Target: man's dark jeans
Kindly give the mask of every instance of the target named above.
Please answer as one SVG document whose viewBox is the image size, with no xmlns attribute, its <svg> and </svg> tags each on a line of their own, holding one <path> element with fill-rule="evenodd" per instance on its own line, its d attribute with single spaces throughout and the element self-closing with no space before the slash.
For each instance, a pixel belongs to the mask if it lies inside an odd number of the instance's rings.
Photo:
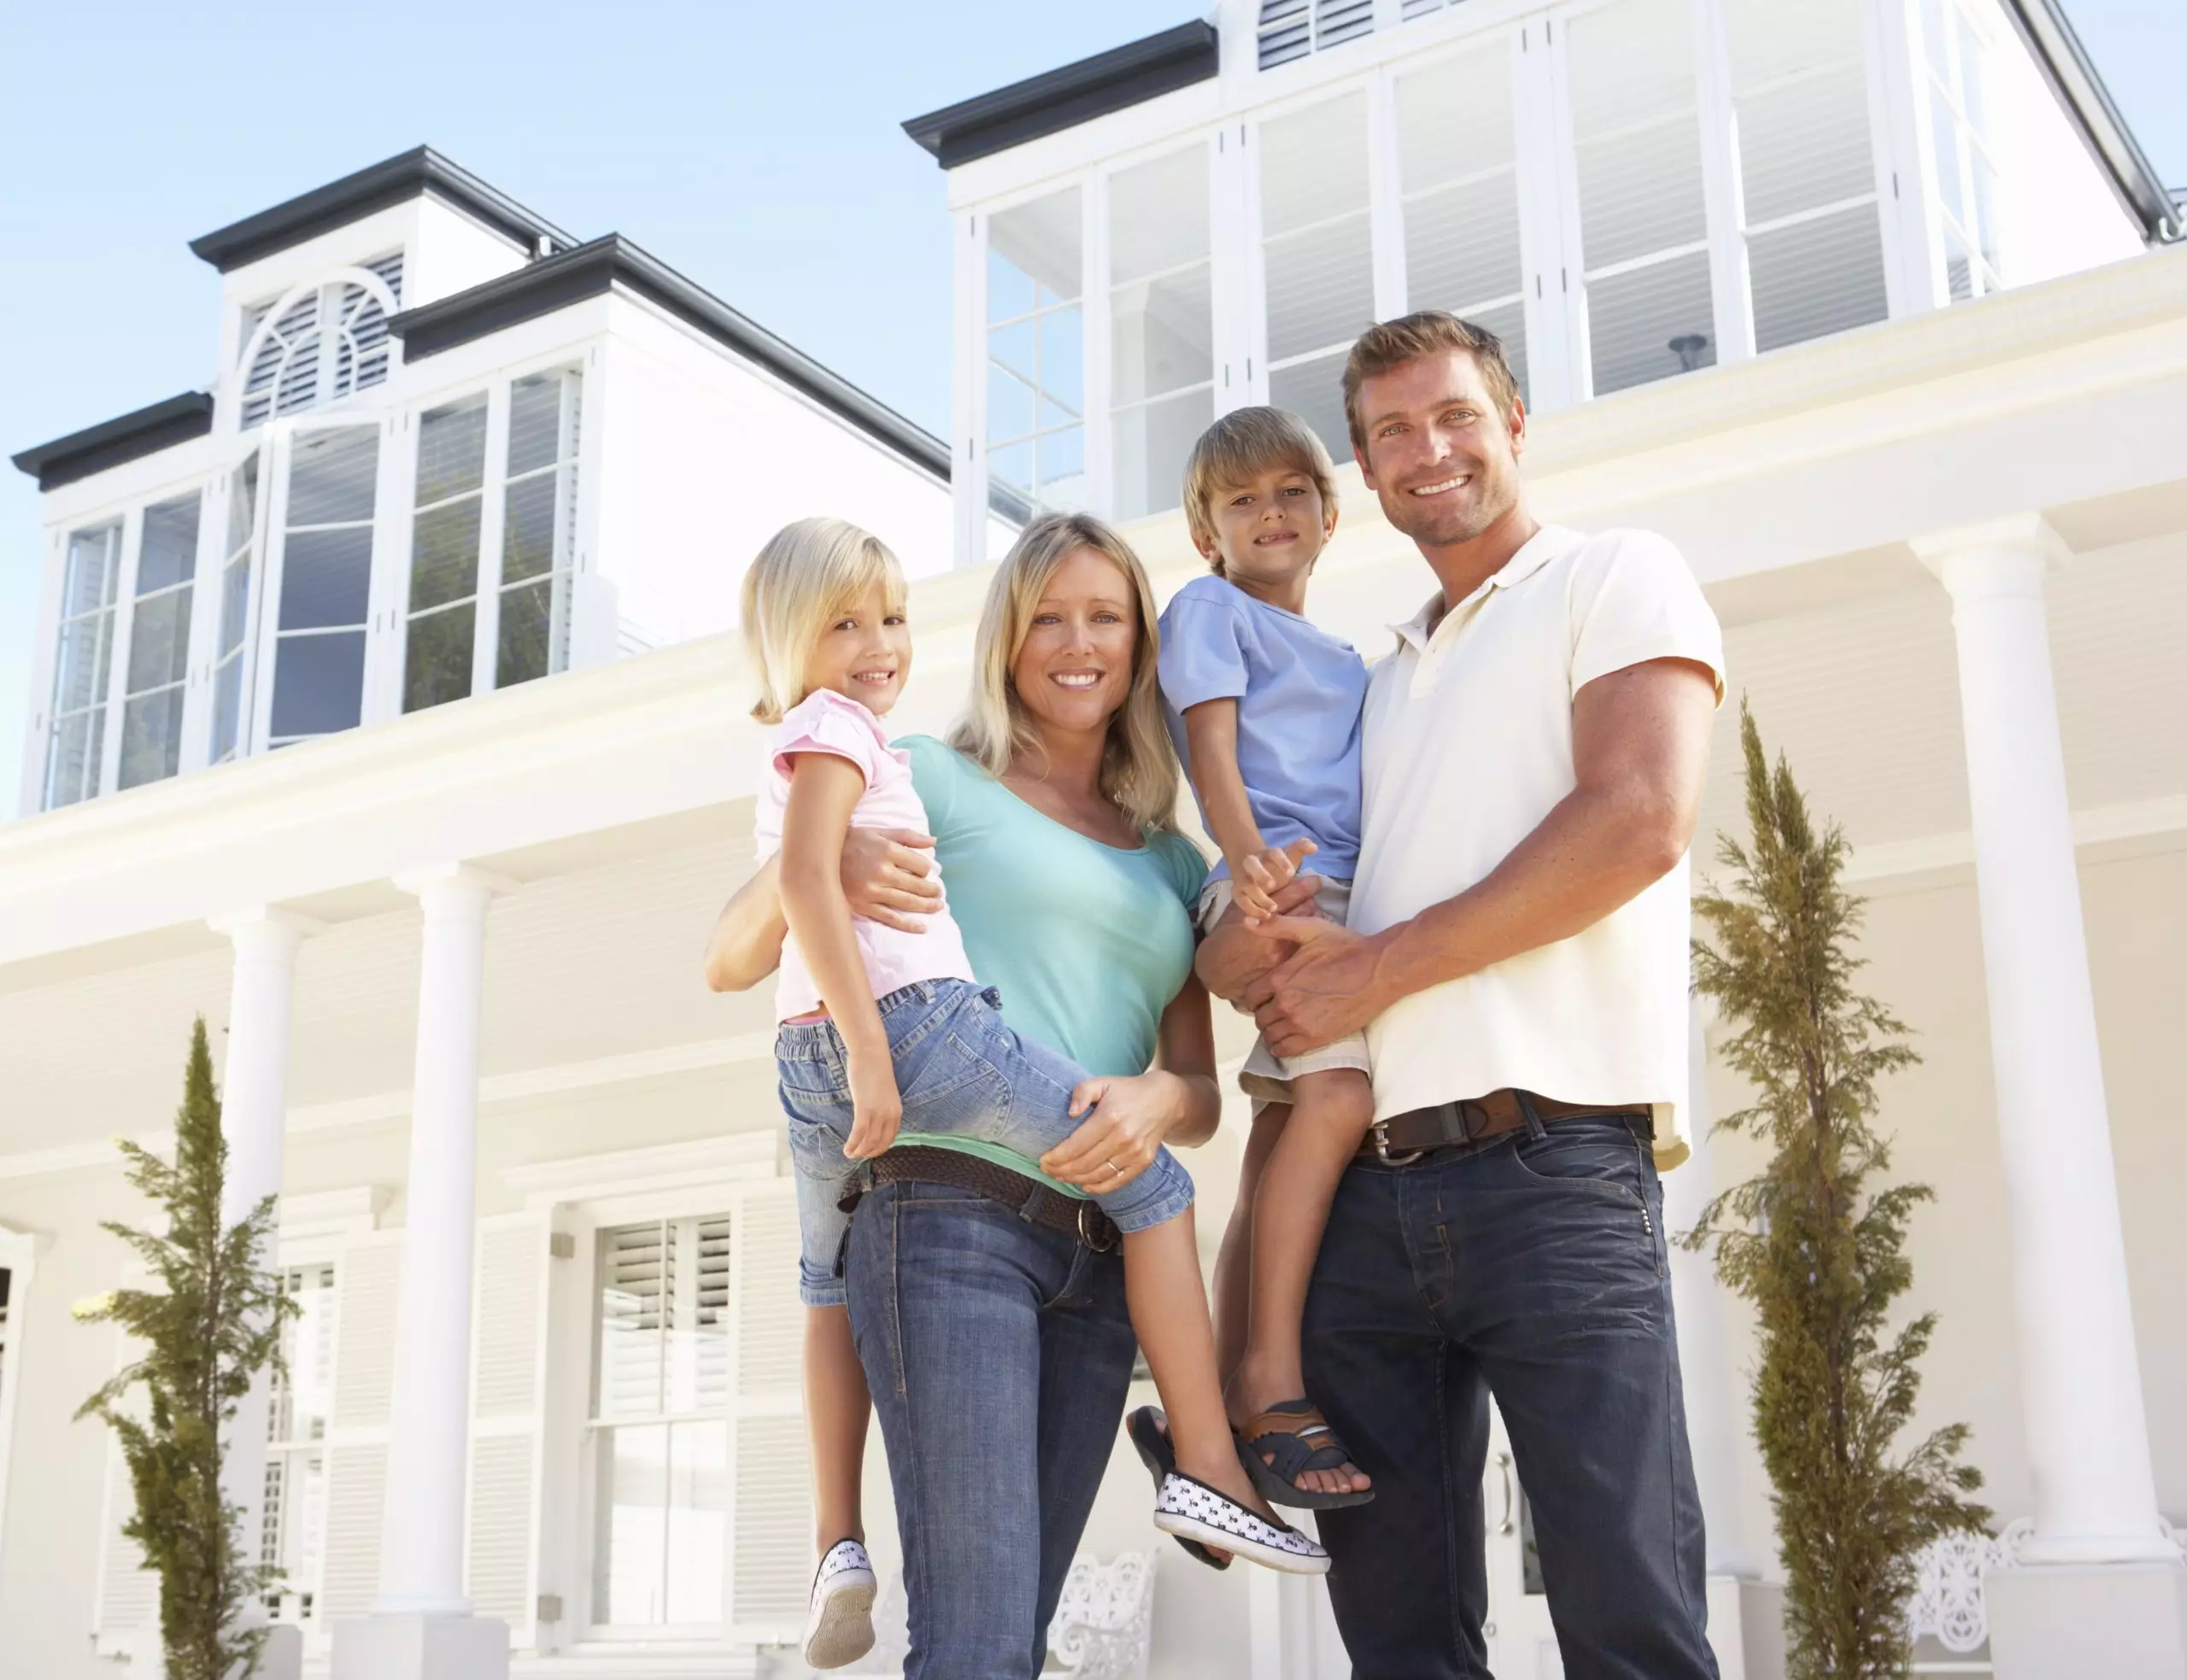
<svg viewBox="0 0 2187 1680">
<path fill-rule="evenodd" d="M 1303 1329 L 1309 1388 L 1377 1488 L 1373 1503 L 1321 1514 L 1320 1532 L 1334 1560 L 1330 1595 L 1357 1680 L 1469 1680 L 1489 1675 L 1481 1629 L 1486 1609 L 1482 1484 L 1491 1393 L 1501 1410 L 1532 1510 L 1551 1613 L 1570 1680 L 1713 1680 L 1718 1671 L 1705 1639 L 1703 1530 L 1686 1437 L 1658 1184 L 1641 1122 L 1582 1117 L 1402 1168 L 1357 1164 L 1343 1178 L 1319 1256 Z"/>
</svg>

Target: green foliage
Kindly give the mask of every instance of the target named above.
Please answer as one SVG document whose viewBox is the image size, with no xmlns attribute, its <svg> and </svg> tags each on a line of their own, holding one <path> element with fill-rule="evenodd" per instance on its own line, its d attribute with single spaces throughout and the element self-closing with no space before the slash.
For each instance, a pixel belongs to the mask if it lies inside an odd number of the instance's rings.
<svg viewBox="0 0 2187 1680">
<path fill-rule="evenodd" d="M 1817 830 L 1781 754 L 1772 774 L 1754 720 L 1741 709 L 1750 846 L 1724 838 L 1719 862 L 1735 876 L 1732 896 L 1698 895 L 1693 907 L 1712 939 L 1694 944 L 1695 984 L 1738 1029 L 1723 1047 L 1724 1059 L 1751 1084 L 1757 1100 L 1721 1126 L 1767 1143 L 1774 1152 L 1763 1173 L 1716 1197 L 1685 1243 L 1697 1250 L 1714 1245 L 1718 1278 L 1757 1308 L 1762 1353 L 1753 1386 L 1756 1435 L 1770 1478 L 1787 1579 L 1786 1623 L 1792 1680 L 1861 1680 L 1906 1674 L 1911 1656 L 1903 1618 L 1919 1549 L 1944 1531 L 1985 1527 L 1991 1513 L 1962 1497 L 1980 1488 L 1980 1472 L 1958 1460 L 1970 1432 L 1963 1423 L 1941 1428 L 1903 1455 L 1892 1449 L 1913 1413 L 1936 1315 L 1923 1313 L 1891 1333 L 1891 1305 L 1912 1283 L 1903 1245 L 1912 1210 L 1934 1197 L 1926 1185 L 1885 1185 L 1889 1142 L 1874 1129 L 1878 1080 L 1920 1059 L 1903 1040 L 1909 1029 L 1852 983 L 1863 962 L 1852 953 L 1864 908 L 1841 881 L 1850 847 L 1835 824 Z"/>
<path fill-rule="evenodd" d="M 136 1513 L 122 1531 L 139 1544 L 161 1581 L 161 1634 L 168 1680 L 230 1680 L 255 1672 L 267 1631 L 238 1624 L 247 1601 L 268 1589 L 276 1572 L 250 1563 L 237 1531 L 242 1511 L 220 1497 L 221 1435 L 258 1372 L 279 1364 L 280 1324 L 296 1307 L 282 1295 L 279 1274 L 259 1264 L 274 1232 L 274 1197 L 268 1197 L 243 1220 L 223 1230 L 220 1211 L 227 1157 L 203 1019 L 193 1029 L 173 1166 L 127 1141 L 120 1143 L 132 1185 L 166 1210 L 167 1232 L 160 1237 L 108 1221 L 104 1226 L 132 1248 L 157 1280 L 153 1290 L 123 1290 L 77 1310 L 83 1320 L 117 1322 L 146 1349 L 82 1405 L 76 1416 L 98 1415 L 119 1437 L 134 1490 Z M 146 1399 L 140 1416 L 126 1397 L 141 1385 Z"/>
</svg>

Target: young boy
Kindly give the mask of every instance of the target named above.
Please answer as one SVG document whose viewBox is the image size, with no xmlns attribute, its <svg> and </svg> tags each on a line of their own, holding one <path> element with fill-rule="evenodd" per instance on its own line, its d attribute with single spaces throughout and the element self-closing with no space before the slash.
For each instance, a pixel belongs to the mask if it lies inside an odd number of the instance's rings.
<svg viewBox="0 0 2187 1680">
<path fill-rule="evenodd" d="M 1255 922 L 1276 912 L 1272 896 L 1311 856 L 1318 913 L 1342 922 L 1359 846 L 1361 716 L 1368 672 L 1355 648 L 1304 618 L 1307 579 L 1338 518 L 1328 454 L 1309 427 L 1294 414 L 1252 407 L 1221 418 L 1198 440 L 1187 467 L 1184 503 L 1193 541 L 1213 571 L 1180 589 L 1160 619 L 1159 676 L 1172 735 L 1197 794 L 1205 822 L 1223 852 L 1198 904 L 1202 931 L 1228 916 Z M 1225 1397 L 1258 1487 L 1270 1501 L 1322 1509 L 1371 1499 L 1369 1480 L 1305 1395 L 1299 1328 L 1309 1282 L 1336 1185 L 1373 1120 L 1365 1040 L 1357 1034 L 1301 1057 L 1279 1060 L 1258 1040 L 1240 1076 L 1242 1089 L 1261 1101 L 1217 1278 L 1218 1350 L 1230 1373 Z"/>
</svg>

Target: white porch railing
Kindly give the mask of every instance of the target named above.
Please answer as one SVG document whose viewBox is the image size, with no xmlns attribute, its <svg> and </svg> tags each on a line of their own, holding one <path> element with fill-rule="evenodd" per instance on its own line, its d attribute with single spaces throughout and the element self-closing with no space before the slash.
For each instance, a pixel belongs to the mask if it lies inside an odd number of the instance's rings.
<svg viewBox="0 0 2187 1680">
<path fill-rule="evenodd" d="M 2032 1519 L 2015 1519 L 1997 1536 L 1958 1532 L 1934 1540 L 1920 1554 L 1916 1589 L 1908 1608 L 1908 1629 L 1914 1641 L 1931 1640 L 1945 1654 L 1942 1658 L 1914 1660 L 1913 1673 L 1988 1675 L 1993 1671 L 1987 1654 L 1989 1627 L 1983 1578 L 1989 1572 L 2017 1564 L 2021 1546 L 2032 1530 Z M 2187 1532 L 2165 1525 L 2167 1537 L 2187 1554 Z"/>
</svg>

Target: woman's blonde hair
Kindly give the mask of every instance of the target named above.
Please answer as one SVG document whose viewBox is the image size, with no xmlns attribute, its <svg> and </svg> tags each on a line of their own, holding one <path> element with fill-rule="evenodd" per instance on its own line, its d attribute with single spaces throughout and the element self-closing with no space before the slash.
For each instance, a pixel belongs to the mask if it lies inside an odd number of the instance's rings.
<svg viewBox="0 0 2187 1680">
<path fill-rule="evenodd" d="M 751 664 L 760 683 L 760 695 L 751 713 L 760 723 L 776 723 L 809 694 L 805 676 L 812 651 L 830 622 L 880 584 L 892 610 L 902 606 L 906 589 L 899 562 L 890 548 L 871 534 L 840 518 L 812 518 L 792 523 L 770 538 L 745 574 L 742 594 L 742 623 Z"/>
<path fill-rule="evenodd" d="M 1129 688 L 1123 704 L 1111 718 L 1099 776 L 1100 788 L 1142 831 L 1173 828 L 1180 783 L 1177 761 L 1165 727 L 1158 687 L 1157 618 L 1152 588 L 1144 567 L 1126 541 L 1103 521 L 1084 513 L 1049 513 L 1036 518 L 1024 528 L 997 571 L 988 591 L 976 636 L 973 688 L 965 715 L 951 733 L 948 743 L 1000 778 L 1020 754 L 1041 752 L 1011 675 L 1039 603 L 1061 564 L 1079 549 L 1091 549 L 1114 564 L 1130 585 L 1138 616 Z"/>
</svg>

